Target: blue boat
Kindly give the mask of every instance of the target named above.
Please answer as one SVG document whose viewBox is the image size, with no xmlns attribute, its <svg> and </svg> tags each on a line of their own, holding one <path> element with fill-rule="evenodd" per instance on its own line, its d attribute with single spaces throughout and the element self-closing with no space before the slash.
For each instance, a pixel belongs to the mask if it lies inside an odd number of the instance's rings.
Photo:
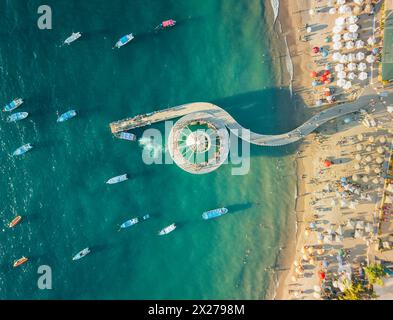
<svg viewBox="0 0 393 320">
<path fill-rule="evenodd" d="M 77 114 L 75 110 L 70 110 L 65 113 L 64 113 L 58 117 L 57 122 L 64 122 L 76 116 Z"/>
<path fill-rule="evenodd" d="M 9 112 L 14 110 L 23 104 L 24 101 L 20 98 L 19 98 L 17 99 L 16 99 L 11 102 L 3 108 L 3 111 L 7 111 Z"/>
<path fill-rule="evenodd" d="M 16 122 L 24 119 L 28 117 L 29 114 L 26 112 L 21 112 L 17 113 L 10 115 L 7 119 L 8 122 Z"/>
<path fill-rule="evenodd" d="M 115 45 L 115 47 L 119 49 L 120 48 L 130 42 L 130 41 L 134 39 L 134 37 L 132 33 L 127 35 L 126 35 L 121 38 Z"/>
<path fill-rule="evenodd" d="M 121 223 L 120 229 L 125 229 L 130 227 L 138 223 L 139 221 L 139 219 L 138 218 L 134 218 L 132 219 L 127 221 L 122 224 Z"/>
<path fill-rule="evenodd" d="M 119 139 L 121 139 L 131 141 L 135 141 L 137 139 L 136 135 L 131 133 L 126 132 L 122 132 L 116 135 Z"/>
<path fill-rule="evenodd" d="M 227 208 L 220 208 L 218 209 L 217 209 L 205 212 L 202 214 L 202 218 L 206 220 L 211 219 L 222 216 L 223 215 L 229 212 Z"/>
<path fill-rule="evenodd" d="M 17 156 L 25 154 L 27 152 L 33 148 L 33 147 L 30 143 L 25 145 L 24 145 L 20 147 L 14 151 L 13 156 Z"/>
</svg>

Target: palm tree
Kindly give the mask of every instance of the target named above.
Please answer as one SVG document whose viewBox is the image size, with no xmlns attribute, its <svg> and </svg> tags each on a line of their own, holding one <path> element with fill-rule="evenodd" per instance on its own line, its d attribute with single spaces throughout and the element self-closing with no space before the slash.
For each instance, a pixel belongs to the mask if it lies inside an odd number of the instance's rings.
<svg viewBox="0 0 393 320">
<path fill-rule="evenodd" d="M 386 272 L 384 268 L 381 264 L 372 264 L 365 268 L 365 273 L 370 285 L 372 285 L 376 284 L 382 286 L 383 286 L 384 282 L 383 279 L 386 275 Z"/>
</svg>

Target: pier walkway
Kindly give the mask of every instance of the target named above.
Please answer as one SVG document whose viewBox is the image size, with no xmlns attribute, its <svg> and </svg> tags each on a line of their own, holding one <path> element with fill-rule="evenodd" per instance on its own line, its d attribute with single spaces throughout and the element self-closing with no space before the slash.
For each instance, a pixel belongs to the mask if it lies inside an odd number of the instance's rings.
<svg viewBox="0 0 393 320">
<path fill-rule="evenodd" d="M 375 91 L 369 86 L 357 100 L 351 103 L 344 104 L 329 108 L 315 115 L 297 128 L 289 132 L 276 135 L 266 135 L 250 132 L 249 138 L 243 135 L 245 129 L 227 112 L 221 108 L 211 103 L 193 103 L 177 106 L 147 114 L 111 123 L 110 127 L 113 134 L 153 124 L 159 122 L 177 118 L 192 114 L 205 113 L 209 114 L 222 121 L 225 126 L 234 134 L 240 138 L 254 144 L 264 146 L 281 146 L 293 143 L 300 140 L 307 135 L 311 133 L 320 126 L 329 121 L 337 118 L 360 110 L 368 105 L 370 98 L 375 97 Z"/>
</svg>

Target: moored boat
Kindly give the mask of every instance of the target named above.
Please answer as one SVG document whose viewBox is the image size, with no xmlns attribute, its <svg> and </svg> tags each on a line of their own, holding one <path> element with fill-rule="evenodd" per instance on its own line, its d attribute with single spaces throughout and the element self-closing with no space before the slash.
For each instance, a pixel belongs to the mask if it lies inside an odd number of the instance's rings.
<svg viewBox="0 0 393 320">
<path fill-rule="evenodd" d="M 16 226 L 20 222 L 22 218 L 21 216 L 18 216 L 14 218 L 9 224 L 9 228 L 12 228 Z"/>
<path fill-rule="evenodd" d="M 58 117 L 57 122 L 64 122 L 70 119 L 75 117 L 77 114 L 75 110 L 69 110 Z"/>
<path fill-rule="evenodd" d="M 24 145 L 20 147 L 13 152 L 13 156 L 19 156 L 24 154 L 33 148 L 33 147 L 30 143 L 25 145 Z"/>
<path fill-rule="evenodd" d="M 16 122 L 24 119 L 28 117 L 29 114 L 26 112 L 21 112 L 17 113 L 10 115 L 7 119 L 8 122 Z"/>
<path fill-rule="evenodd" d="M 119 39 L 117 43 L 116 42 L 115 47 L 119 49 L 120 48 L 129 43 L 130 41 L 134 39 L 134 37 L 132 33 L 127 35 L 126 35 Z"/>
<path fill-rule="evenodd" d="M 3 108 L 3 111 L 5 111 L 9 112 L 14 110 L 23 104 L 24 100 L 20 98 L 16 98 L 18 99 L 15 99 Z"/>
<path fill-rule="evenodd" d="M 131 141 L 136 141 L 137 138 L 135 134 L 130 133 L 126 132 L 121 132 L 117 134 L 116 133 L 116 137 L 120 139 Z"/>
<path fill-rule="evenodd" d="M 75 255 L 72 259 L 74 261 L 81 259 L 90 253 L 90 249 L 88 248 L 86 248 L 84 249 Z"/>
<path fill-rule="evenodd" d="M 217 209 L 205 212 L 202 214 L 202 218 L 206 220 L 211 219 L 222 216 L 223 215 L 229 212 L 227 208 L 220 208 L 218 209 Z"/>
<path fill-rule="evenodd" d="M 72 35 L 67 38 L 64 42 L 64 44 L 70 45 L 73 42 L 80 38 L 82 34 L 80 32 L 74 33 L 73 31 Z"/>
<path fill-rule="evenodd" d="M 144 215 L 142 218 L 144 221 L 150 219 L 150 215 L 148 214 Z"/>
<path fill-rule="evenodd" d="M 172 19 L 171 19 L 164 21 L 155 28 L 156 30 L 161 29 L 163 29 L 175 26 L 176 25 L 176 21 Z"/>
<path fill-rule="evenodd" d="M 124 175 L 117 176 L 110 179 L 105 183 L 107 184 L 114 184 L 122 182 L 128 180 L 128 175 L 126 174 L 122 174 Z"/>
<path fill-rule="evenodd" d="M 121 223 L 120 229 L 123 229 L 128 228 L 138 223 L 139 221 L 139 219 L 138 218 L 135 218 L 131 219 L 127 221 L 122 224 Z"/>
<path fill-rule="evenodd" d="M 14 262 L 13 267 L 15 268 L 27 262 L 28 260 L 28 258 L 27 258 L 23 256 L 23 257 L 15 261 Z"/>
<path fill-rule="evenodd" d="M 160 231 L 159 231 L 158 235 L 165 235 L 170 233 L 176 229 L 176 227 L 175 223 L 172 224 L 166 227 Z"/>
</svg>

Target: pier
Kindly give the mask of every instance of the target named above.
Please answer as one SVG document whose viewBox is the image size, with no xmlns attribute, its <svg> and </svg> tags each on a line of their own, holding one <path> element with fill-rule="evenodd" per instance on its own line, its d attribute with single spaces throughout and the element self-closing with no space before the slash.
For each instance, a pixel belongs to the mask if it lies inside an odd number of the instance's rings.
<svg viewBox="0 0 393 320">
<path fill-rule="evenodd" d="M 225 127 L 240 138 L 253 144 L 264 146 L 281 146 L 293 143 L 298 141 L 314 131 L 320 126 L 329 121 L 348 114 L 359 111 L 360 109 L 365 108 L 368 104 L 371 95 L 375 96 L 375 93 L 370 87 L 364 91 L 360 98 L 354 102 L 346 104 L 334 106 L 315 115 L 300 126 L 286 133 L 275 135 L 265 135 L 252 132 L 248 135 L 244 135 L 246 128 L 242 127 L 230 114 L 218 106 L 211 103 L 206 103 L 202 102 L 186 104 L 165 109 L 147 114 L 141 115 L 111 123 L 110 127 L 113 134 L 138 128 L 143 127 L 156 123 L 189 115 L 188 118 L 192 118 L 192 114 L 195 114 L 195 121 L 203 114 L 214 117 L 217 121 L 221 121 Z"/>
</svg>

